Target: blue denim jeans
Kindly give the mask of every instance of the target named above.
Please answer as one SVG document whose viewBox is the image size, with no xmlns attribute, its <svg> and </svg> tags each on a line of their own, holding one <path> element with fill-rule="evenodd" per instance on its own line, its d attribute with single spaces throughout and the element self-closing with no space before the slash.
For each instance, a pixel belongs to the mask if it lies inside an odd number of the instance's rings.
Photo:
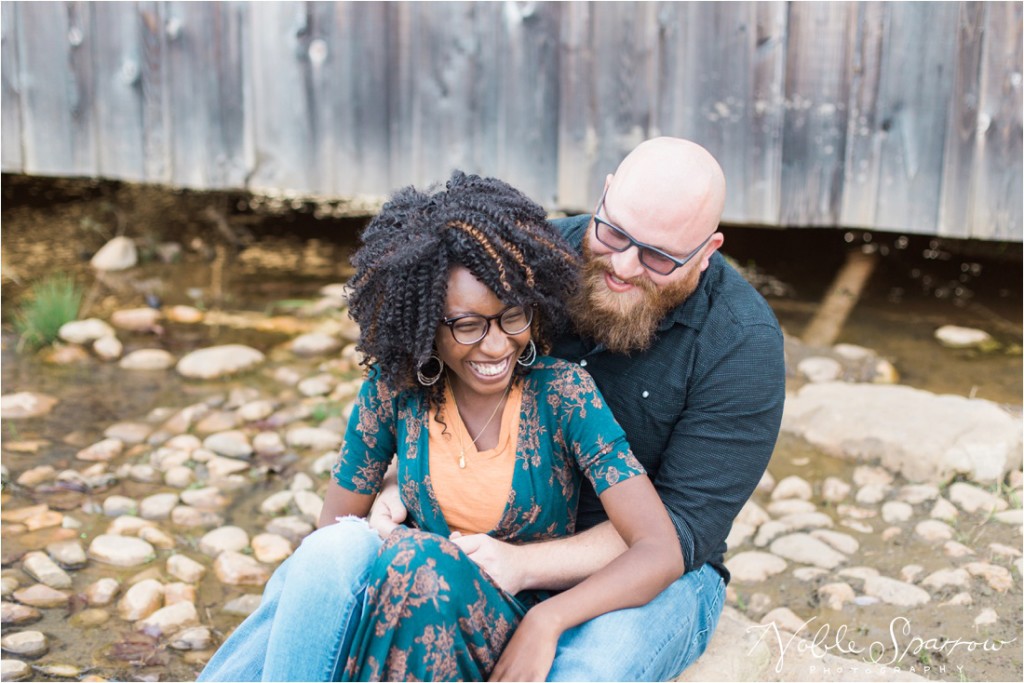
<svg viewBox="0 0 1024 683">
<path fill-rule="evenodd" d="M 370 566 L 382 541 L 362 520 L 344 519 L 309 535 L 295 552 L 275 572 L 265 588 L 260 606 L 231 634 L 200 674 L 198 681 L 336 681 L 355 630 L 352 620 L 360 616 Z M 683 576 L 645 606 L 608 613 L 563 633 L 549 680 L 634 681 L 671 680 L 704 652 L 717 624 L 724 602 L 724 582 L 715 570 L 707 566 Z"/>
</svg>

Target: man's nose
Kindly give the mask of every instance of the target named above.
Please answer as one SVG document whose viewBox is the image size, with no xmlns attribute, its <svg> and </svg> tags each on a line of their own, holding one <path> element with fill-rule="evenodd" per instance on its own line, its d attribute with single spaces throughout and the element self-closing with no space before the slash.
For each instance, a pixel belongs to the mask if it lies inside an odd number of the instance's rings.
<svg viewBox="0 0 1024 683">
<path fill-rule="evenodd" d="M 616 276 L 622 279 L 626 280 L 640 276 L 644 272 L 644 267 L 639 260 L 639 249 L 633 245 L 621 252 L 613 252 L 611 255 L 611 264 Z"/>
</svg>

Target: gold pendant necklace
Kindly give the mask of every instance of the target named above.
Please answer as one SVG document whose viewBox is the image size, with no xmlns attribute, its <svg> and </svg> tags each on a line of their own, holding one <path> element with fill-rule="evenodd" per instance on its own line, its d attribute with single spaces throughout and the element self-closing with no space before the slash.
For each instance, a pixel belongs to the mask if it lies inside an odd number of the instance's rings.
<svg viewBox="0 0 1024 683">
<path fill-rule="evenodd" d="M 508 395 L 511 387 L 512 382 L 511 380 L 496 405 L 490 416 L 479 432 L 476 438 L 472 439 L 471 444 L 475 447 L 477 442 L 482 436 L 498 412 Z M 465 469 L 466 465 L 465 453 L 466 449 L 461 438 L 461 432 L 458 433 L 460 452 L 458 463 L 460 469 Z M 461 420 L 461 415 L 455 395 L 454 387 L 452 387 L 452 396 L 456 411 L 458 412 Z M 466 433 L 469 434 L 469 429 L 464 419 L 462 420 Z"/>
</svg>

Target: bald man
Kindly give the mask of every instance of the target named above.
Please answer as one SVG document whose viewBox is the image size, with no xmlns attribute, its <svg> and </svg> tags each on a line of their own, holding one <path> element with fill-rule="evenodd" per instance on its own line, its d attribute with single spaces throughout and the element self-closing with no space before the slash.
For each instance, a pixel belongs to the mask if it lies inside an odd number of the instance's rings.
<svg viewBox="0 0 1024 683">
<path fill-rule="evenodd" d="M 681 139 L 659 138 L 640 144 L 607 178 L 593 214 L 555 221 L 566 237 L 584 253 L 584 288 L 572 305 L 576 333 L 561 340 L 552 354 L 581 364 L 592 375 L 653 482 L 675 526 L 685 564 L 685 574 L 646 606 L 608 613 L 562 634 L 548 680 L 668 680 L 677 676 L 704 651 L 719 620 L 729 575 L 723 563 L 725 540 L 733 520 L 762 477 L 777 438 L 785 393 L 782 332 L 765 300 L 717 253 L 724 239 L 718 228 L 725 200 L 725 180 L 717 161 L 699 145 Z M 207 666 L 198 680 L 337 680 L 365 591 L 366 570 L 382 541 L 362 520 L 344 519 L 313 532 L 269 580 L 258 610 L 240 625 Z M 568 589 L 602 567 L 626 549 L 588 483 L 581 492 L 575 537 L 514 547 L 484 535 L 463 536 L 454 540 L 507 591 Z M 380 492 L 370 523 L 384 536 L 406 517 L 394 484 Z"/>
</svg>

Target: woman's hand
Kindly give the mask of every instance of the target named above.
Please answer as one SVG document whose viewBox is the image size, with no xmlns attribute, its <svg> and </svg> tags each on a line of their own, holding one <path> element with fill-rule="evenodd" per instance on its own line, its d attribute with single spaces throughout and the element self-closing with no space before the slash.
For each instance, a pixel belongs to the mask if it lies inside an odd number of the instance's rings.
<svg viewBox="0 0 1024 683">
<path fill-rule="evenodd" d="M 491 674 L 489 680 L 494 681 L 545 681 L 553 663 L 562 629 L 555 624 L 553 619 L 547 618 L 538 611 L 540 605 L 529 611 L 520 623 Z"/>
</svg>

